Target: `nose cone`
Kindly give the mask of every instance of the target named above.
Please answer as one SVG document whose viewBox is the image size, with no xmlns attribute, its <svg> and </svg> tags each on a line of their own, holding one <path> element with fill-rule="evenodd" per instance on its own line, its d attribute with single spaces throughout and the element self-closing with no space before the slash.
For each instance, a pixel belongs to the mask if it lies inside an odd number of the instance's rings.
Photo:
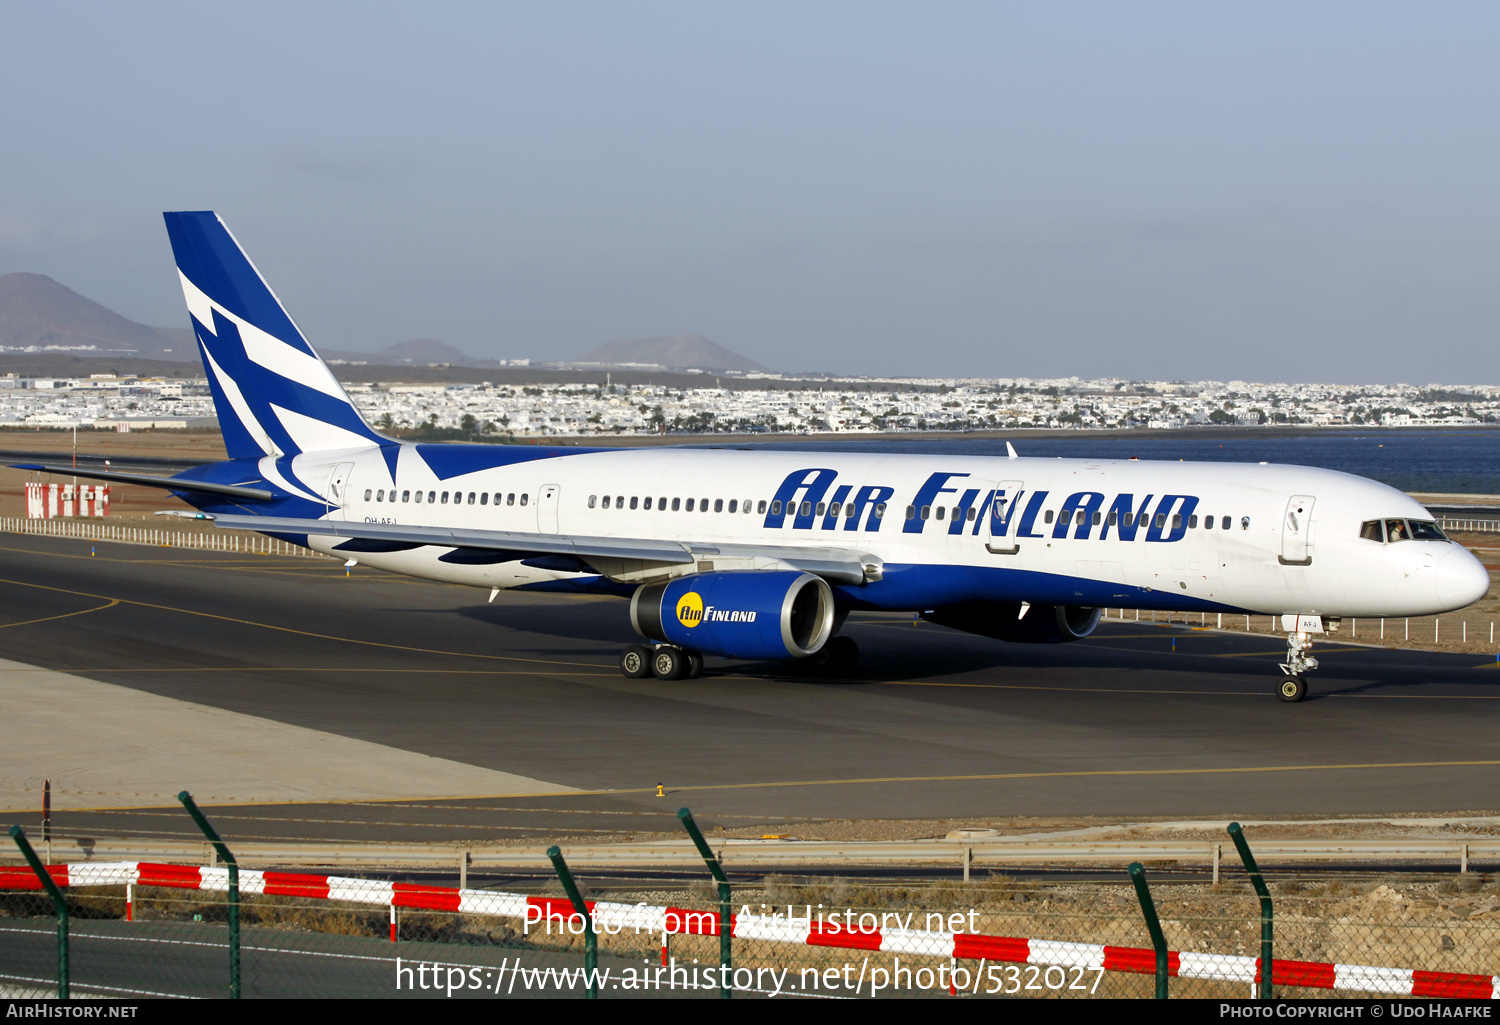
<svg viewBox="0 0 1500 1025">
<path fill-rule="evenodd" d="M 1447 608 L 1457 609 L 1467 606 L 1477 601 L 1488 593 L 1491 583 L 1489 571 L 1468 551 L 1456 545 L 1441 557 L 1436 568 L 1436 588 L 1438 601 Z"/>
</svg>

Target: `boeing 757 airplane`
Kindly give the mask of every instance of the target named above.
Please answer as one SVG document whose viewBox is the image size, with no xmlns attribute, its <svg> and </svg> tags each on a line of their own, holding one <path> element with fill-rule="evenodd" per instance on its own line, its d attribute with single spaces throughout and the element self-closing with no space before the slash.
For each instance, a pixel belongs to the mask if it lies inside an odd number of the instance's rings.
<svg viewBox="0 0 1500 1025">
<path fill-rule="evenodd" d="M 619 662 L 625 676 L 670 679 L 697 675 L 704 656 L 791 662 L 841 675 L 853 669 L 858 647 L 839 631 L 851 610 L 905 611 L 958 630 L 1015 643 L 1068 642 L 1089 636 L 1106 608 L 1281 615 L 1289 647 L 1277 693 L 1286 702 L 1304 698 L 1313 635 L 1336 628 L 1341 618 L 1427 616 L 1462 608 L 1487 593 L 1490 574 L 1467 550 L 1446 538 L 1426 509 L 1404 493 L 1361 477 L 1303 466 L 1064 459 L 1010 458 L 685 448 L 617 449 L 397 442 L 371 429 L 219 217 L 213 212 L 166 213 L 167 229 L 229 457 L 167 478 L 34 465 L 23 467 L 169 489 L 227 528 L 254 530 L 383 570 L 478 587 L 601 593 L 629 599 L 628 619 L 646 643 L 626 647 Z"/>
</svg>

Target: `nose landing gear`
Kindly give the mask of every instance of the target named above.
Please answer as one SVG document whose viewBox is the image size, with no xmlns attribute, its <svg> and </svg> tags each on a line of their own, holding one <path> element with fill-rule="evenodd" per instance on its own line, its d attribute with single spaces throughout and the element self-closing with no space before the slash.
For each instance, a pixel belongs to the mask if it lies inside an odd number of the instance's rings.
<svg viewBox="0 0 1500 1025">
<path fill-rule="evenodd" d="M 1288 632 L 1288 660 L 1280 666 L 1286 675 L 1278 686 L 1277 692 L 1280 699 L 1286 702 L 1299 702 L 1306 696 L 1307 686 L 1303 673 L 1318 668 L 1318 660 L 1307 653 L 1312 649 L 1313 643 L 1309 632 Z"/>
</svg>

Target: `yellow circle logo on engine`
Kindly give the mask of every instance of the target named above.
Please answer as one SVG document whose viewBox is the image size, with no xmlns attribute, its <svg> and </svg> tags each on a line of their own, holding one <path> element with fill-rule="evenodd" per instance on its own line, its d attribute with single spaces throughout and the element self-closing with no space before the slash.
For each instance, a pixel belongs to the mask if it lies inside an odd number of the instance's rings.
<svg viewBox="0 0 1500 1025">
<path fill-rule="evenodd" d="M 704 608 L 701 596 L 695 592 L 688 592 L 679 599 L 676 608 L 676 614 L 679 621 L 684 627 L 691 628 L 696 627 L 702 621 Z"/>
</svg>

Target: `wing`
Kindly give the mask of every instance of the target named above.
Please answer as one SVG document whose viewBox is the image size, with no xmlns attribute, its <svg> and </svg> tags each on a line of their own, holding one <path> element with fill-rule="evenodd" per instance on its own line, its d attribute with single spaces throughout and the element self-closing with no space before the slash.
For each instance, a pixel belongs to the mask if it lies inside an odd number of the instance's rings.
<svg viewBox="0 0 1500 1025">
<path fill-rule="evenodd" d="M 700 570 L 775 569 L 793 568 L 815 574 L 836 583 L 861 584 L 880 577 L 881 561 L 852 549 L 711 543 L 705 544 L 658 539 L 572 536 L 524 532 L 258 516 L 216 515 L 215 524 L 225 528 L 345 539 L 335 547 L 340 551 L 395 551 L 432 545 L 500 556 L 482 561 L 510 561 L 545 556 L 573 557 L 577 563 L 613 580 L 629 582 L 673 575 L 672 568 L 697 564 Z"/>
</svg>

